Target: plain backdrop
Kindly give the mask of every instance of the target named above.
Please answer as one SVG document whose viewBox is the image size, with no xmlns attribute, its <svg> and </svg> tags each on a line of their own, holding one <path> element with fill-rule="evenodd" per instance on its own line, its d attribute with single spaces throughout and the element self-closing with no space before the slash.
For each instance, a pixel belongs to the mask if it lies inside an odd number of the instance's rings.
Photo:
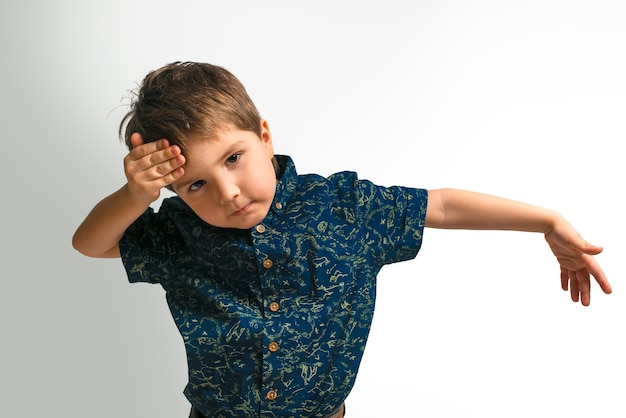
<svg viewBox="0 0 626 418">
<path fill-rule="evenodd" d="M 164 418 L 187 417 L 189 407 L 182 393 L 187 378 L 184 350 L 159 286 L 129 285 L 120 261 L 89 259 L 71 249 L 71 235 L 96 202 L 125 183 L 121 160 L 126 152 L 116 133 L 131 91 L 148 71 L 177 60 L 203 61 L 225 66 L 242 80 L 272 130 L 276 152 L 293 156 L 300 173 L 353 170 L 381 185 L 466 188 L 550 207 L 565 215 L 588 241 L 606 247 L 598 258 L 614 287 L 613 295 L 604 296 L 594 284 L 590 308 L 572 303 L 560 288 L 558 267 L 540 234 L 427 230 L 418 259 L 384 268 L 379 277 L 377 309 L 370 338 L 356 384 L 347 401 L 348 417 L 626 417 L 623 272 L 617 266 L 624 256 L 624 142 L 626 130 L 626 3 L 620 0 L 256 1 L 8 0 L 0 5 L 0 132 L 2 140 L 1 268 L 0 313 L 0 417 L 131 417 Z"/>
</svg>

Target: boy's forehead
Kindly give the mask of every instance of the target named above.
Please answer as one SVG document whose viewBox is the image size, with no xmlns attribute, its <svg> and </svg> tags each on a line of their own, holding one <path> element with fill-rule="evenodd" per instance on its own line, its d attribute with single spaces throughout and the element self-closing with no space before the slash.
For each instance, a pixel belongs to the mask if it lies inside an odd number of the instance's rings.
<svg viewBox="0 0 626 418">
<path fill-rule="evenodd" d="M 200 163 L 204 165 L 211 162 L 217 162 L 229 157 L 233 150 L 244 146 L 246 141 L 245 138 L 225 138 L 220 136 L 208 138 L 198 138 L 188 142 L 182 152 L 186 159 L 185 165 L 192 164 L 191 165 Z"/>
<path fill-rule="evenodd" d="M 184 152 L 191 153 L 198 148 L 203 148 L 213 146 L 217 148 L 221 143 L 229 142 L 232 138 L 237 130 L 235 127 L 229 124 L 222 124 L 211 129 L 211 133 L 198 132 L 187 136 L 184 149 Z"/>
<path fill-rule="evenodd" d="M 226 136 L 239 129 L 232 122 L 223 122 L 221 123 L 207 123 L 207 125 L 196 130 L 188 133 L 186 137 L 186 142 L 189 143 L 202 142 L 218 140 L 223 137 Z"/>
</svg>

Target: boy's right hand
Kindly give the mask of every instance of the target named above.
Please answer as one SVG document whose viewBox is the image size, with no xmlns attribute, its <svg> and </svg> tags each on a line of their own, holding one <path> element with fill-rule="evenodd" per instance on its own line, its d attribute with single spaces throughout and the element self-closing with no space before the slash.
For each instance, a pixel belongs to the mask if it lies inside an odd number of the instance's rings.
<svg viewBox="0 0 626 418">
<path fill-rule="evenodd" d="M 124 168 L 128 183 L 128 187 L 133 196 L 144 202 L 148 205 L 159 198 L 161 188 L 171 184 L 180 178 L 184 173 L 185 158 L 182 154 L 180 148 L 175 145 L 170 145 L 168 140 L 163 139 L 145 144 L 142 137 L 139 133 L 133 133 L 131 137 L 133 148 L 124 159 Z"/>
<path fill-rule="evenodd" d="M 168 140 L 162 139 L 154 142 L 144 143 L 142 136 L 135 132 L 131 137 L 132 149 L 124 159 L 124 168 L 128 182 L 117 191 L 101 200 L 92 210 L 76 231 L 72 240 L 74 248 L 88 256 L 101 258 L 120 257 L 119 243 L 128 227 L 143 213 L 149 205 L 159 197 L 161 188 L 171 184 L 182 176 L 185 171 L 183 167 L 186 160 L 178 146 L 171 146 Z"/>
</svg>

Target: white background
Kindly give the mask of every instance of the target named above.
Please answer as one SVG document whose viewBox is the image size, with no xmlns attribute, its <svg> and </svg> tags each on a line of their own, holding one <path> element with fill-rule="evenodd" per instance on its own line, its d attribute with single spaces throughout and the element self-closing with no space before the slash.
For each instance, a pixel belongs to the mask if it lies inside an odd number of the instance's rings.
<svg viewBox="0 0 626 418">
<path fill-rule="evenodd" d="M 0 126 L 2 157 L 0 333 L 0 417 L 187 417 L 189 407 L 181 392 L 187 380 L 184 350 L 159 287 L 128 284 L 120 261 L 84 258 L 71 248 L 71 234 L 96 202 L 123 184 L 122 159 L 126 151 L 117 138 L 117 126 L 125 110 L 127 91 L 135 87 L 147 72 L 175 60 L 205 61 L 227 67 L 241 79 L 272 129 L 276 151 L 292 155 L 301 173 L 352 170 L 382 185 L 468 188 L 550 207 L 563 213 L 588 240 L 606 248 L 598 258 L 614 286 L 614 295 L 605 296 L 594 286 L 590 308 L 573 304 L 559 286 L 558 268 L 540 234 L 427 230 L 422 251 L 416 260 L 388 267 L 380 274 L 377 313 L 356 386 L 348 399 L 348 417 L 626 417 L 623 275 L 617 264 L 624 257 L 623 192 L 626 178 L 622 145 L 626 131 L 626 3 L 619 0 L 444 1 L 128 1 L 5 1 L 0 8 L 1 62 Z"/>
</svg>

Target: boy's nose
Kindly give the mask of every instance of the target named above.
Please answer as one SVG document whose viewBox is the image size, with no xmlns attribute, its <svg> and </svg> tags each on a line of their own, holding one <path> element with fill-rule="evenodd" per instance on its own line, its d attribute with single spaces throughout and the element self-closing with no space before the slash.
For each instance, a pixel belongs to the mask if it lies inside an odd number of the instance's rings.
<svg viewBox="0 0 626 418">
<path fill-rule="evenodd" d="M 217 185 L 218 197 L 221 204 L 228 204 L 232 202 L 240 193 L 240 191 L 236 184 L 231 182 L 223 182 Z"/>
</svg>

